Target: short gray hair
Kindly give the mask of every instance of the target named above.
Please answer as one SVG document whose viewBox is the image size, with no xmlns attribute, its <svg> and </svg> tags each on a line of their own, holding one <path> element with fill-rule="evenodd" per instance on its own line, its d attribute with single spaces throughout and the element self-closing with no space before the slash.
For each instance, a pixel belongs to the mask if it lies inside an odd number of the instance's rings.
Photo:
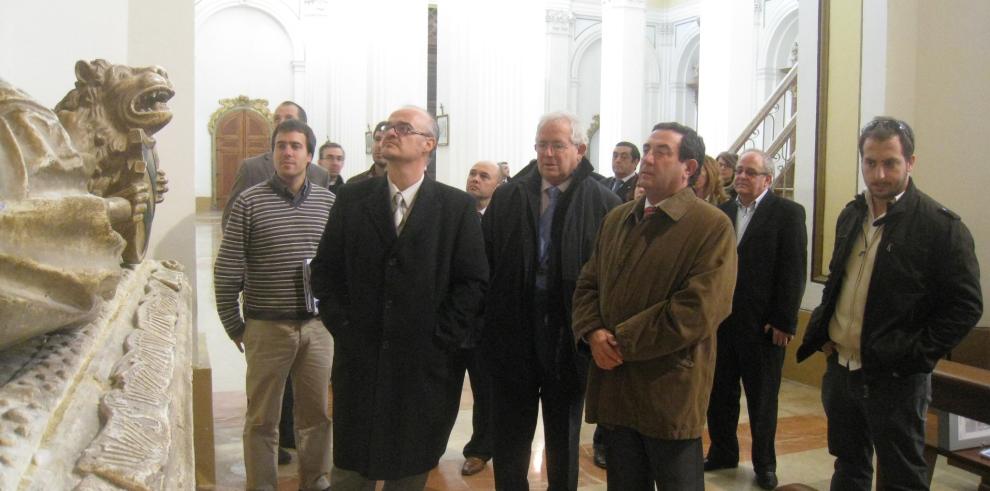
<svg viewBox="0 0 990 491">
<path fill-rule="evenodd" d="M 739 159 L 740 161 L 745 154 L 752 153 L 758 155 L 761 159 L 764 170 L 773 182 L 775 175 L 775 162 L 774 158 L 762 150 L 753 148 L 742 151 L 739 155 Z"/>
<path fill-rule="evenodd" d="M 537 136 L 542 129 L 547 124 L 558 121 L 566 121 L 570 124 L 571 130 L 571 142 L 575 145 L 588 144 L 588 137 L 583 130 L 581 122 L 577 115 L 570 112 L 562 111 L 556 111 L 544 114 L 540 119 L 537 129 Z"/>
</svg>

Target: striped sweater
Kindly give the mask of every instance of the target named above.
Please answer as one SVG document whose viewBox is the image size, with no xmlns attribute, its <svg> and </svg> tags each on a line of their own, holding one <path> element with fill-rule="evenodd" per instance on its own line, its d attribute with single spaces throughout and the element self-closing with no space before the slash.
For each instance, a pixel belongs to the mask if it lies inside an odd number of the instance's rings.
<svg viewBox="0 0 990 491">
<path fill-rule="evenodd" d="M 303 261 L 314 257 L 335 197 L 329 190 L 310 184 L 309 180 L 294 198 L 276 175 L 269 180 L 252 187 L 237 196 L 224 232 L 214 270 L 214 281 L 217 310 L 226 332 L 232 339 L 242 336 L 244 331 L 244 318 L 267 320 L 301 320 L 310 318 L 314 315 L 307 312 L 304 294 L 302 268 Z M 243 292 L 243 318 L 239 297 Z"/>
</svg>

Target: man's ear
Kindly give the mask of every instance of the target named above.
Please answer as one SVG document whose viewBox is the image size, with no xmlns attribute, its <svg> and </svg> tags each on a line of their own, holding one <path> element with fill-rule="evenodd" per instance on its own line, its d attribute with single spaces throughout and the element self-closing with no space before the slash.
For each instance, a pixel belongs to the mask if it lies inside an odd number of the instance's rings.
<svg viewBox="0 0 990 491">
<path fill-rule="evenodd" d="M 689 178 L 697 172 L 698 168 L 698 161 L 694 159 L 690 159 L 684 162 Z"/>
<path fill-rule="evenodd" d="M 578 152 L 580 156 L 584 157 L 586 153 L 588 148 L 586 144 L 578 144 L 577 147 Z"/>
</svg>

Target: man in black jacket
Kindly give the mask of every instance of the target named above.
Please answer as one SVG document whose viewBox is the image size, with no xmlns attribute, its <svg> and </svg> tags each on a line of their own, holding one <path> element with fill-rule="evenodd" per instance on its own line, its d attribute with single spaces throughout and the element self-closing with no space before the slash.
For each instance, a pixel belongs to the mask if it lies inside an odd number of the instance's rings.
<svg viewBox="0 0 990 491">
<path fill-rule="evenodd" d="M 938 360 L 958 344 L 982 315 L 982 295 L 972 236 L 958 216 L 917 189 L 910 176 L 915 163 L 913 130 L 903 121 L 879 116 L 864 127 L 858 140 L 866 192 L 847 205 L 838 218 L 834 251 L 821 305 L 814 310 L 797 357 L 800 362 L 821 349 L 829 358 L 822 385 L 822 397 L 828 422 L 829 452 L 837 458 L 831 485 L 832 490 L 868 490 L 871 486 L 874 449 L 885 486 L 894 489 L 928 489 L 927 467 L 923 458 L 925 418 L 931 395 L 930 374 Z"/>
<path fill-rule="evenodd" d="M 486 302 L 483 345 L 491 363 L 494 386 L 495 442 L 493 459 L 496 489 L 528 490 L 527 474 L 538 409 L 542 401 L 547 458 L 547 476 L 550 490 L 575 489 L 577 484 L 579 435 L 589 355 L 576 350 L 571 331 L 571 304 L 576 280 L 584 263 L 592 253 L 599 225 L 607 212 L 620 203 L 618 197 L 592 176 L 593 167 L 585 157 L 587 138 L 576 117 L 566 112 L 545 114 L 538 125 L 535 148 L 537 155 L 535 169 L 522 171 L 516 178 L 497 189 L 482 220 L 491 274 L 491 287 Z"/>
<path fill-rule="evenodd" d="M 434 118 L 422 108 L 406 107 L 393 112 L 382 129 L 382 152 L 388 164 L 388 173 L 341 187 L 311 267 L 314 294 L 320 301 L 320 314 L 335 340 L 335 356 L 332 371 L 334 411 L 333 470 L 330 477 L 334 491 L 374 489 L 376 480 L 386 480 L 385 489 L 421 490 L 445 450 L 458 410 L 463 378 L 463 365 L 458 371 L 458 351 L 476 326 L 488 277 L 481 228 L 472 196 L 424 176 L 430 154 L 435 150 L 438 131 Z"/>
<path fill-rule="evenodd" d="M 764 489 L 774 489 L 777 484 L 774 441 L 776 432 L 778 400 L 785 349 L 796 331 L 798 311 L 806 282 L 807 235 L 804 210 L 801 204 L 776 196 L 772 189 L 774 167 L 771 157 L 759 150 L 750 150 L 743 153 L 735 170 L 734 186 L 738 193 L 737 198 L 718 206 L 734 223 L 738 257 L 738 271 L 731 315 L 720 325 L 717 336 L 717 360 L 707 419 L 711 444 L 705 464 L 705 470 L 737 467 L 739 459 L 737 429 L 740 407 L 740 378 L 745 391 L 752 438 L 752 460 L 758 486 Z"/>
</svg>

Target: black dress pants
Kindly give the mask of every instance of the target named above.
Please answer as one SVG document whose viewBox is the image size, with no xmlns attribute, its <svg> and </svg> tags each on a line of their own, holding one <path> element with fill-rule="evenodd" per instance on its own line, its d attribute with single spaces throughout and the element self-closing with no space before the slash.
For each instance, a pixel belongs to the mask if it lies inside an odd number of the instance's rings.
<svg viewBox="0 0 990 491">
<path fill-rule="evenodd" d="M 606 457 L 608 463 L 607 486 L 609 491 L 652 491 L 656 482 L 657 490 L 704 491 L 704 483 L 702 443 L 701 438 L 686 440 L 665 440 L 650 438 L 628 427 L 616 426 L 609 429 Z"/>
<path fill-rule="evenodd" d="M 748 413 L 752 436 L 752 462 L 756 472 L 776 472 L 776 460 L 774 444 L 777 424 L 778 399 L 785 349 L 773 344 L 762 330 L 745 330 L 730 326 L 718 330 L 716 366 L 711 396 L 707 414 L 708 429 L 711 443 L 707 459 L 721 463 L 736 464 L 739 460 L 739 447 L 737 432 L 740 409 L 740 379 L 746 394 Z"/>
<path fill-rule="evenodd" d="M 834 355 L 829 358 L 822 386 L 822 401 L 828 421 L 828 445 L 830 454 L 836 457 L 831 485 L 832 490 L 871 490 L 873 475 L 872 461 L 875 449 L 879 471 L 888 490 L 929 490 L 927 466 L 923 456 L 926 413 L 931 399 L 931 375 L 926 373 L 897 377 L 891 375 L 879 376 L 867 376 L 860 370 L 851 371 L 839 364 Z"/>
<path fill-rule="evenodd" d="M 491 374 L 480 348 L 473 348 L 459 350 L 460 358 L 469 377 L 474 402 L 472 413 L 472 434 L 470 439 L 463 449 L 463 456 L 468 457 L 475 457 L 487 461 L 491 459 L 493 454 L 493 430 L 494 422 L 492 410 L 493 388 Z"/>
<path fill-rule="evenodd" d="M 563 388 L 552 376 L 546 375 L 535 360 L 530 360 L 522 370 L 513 370 L 522 377 L 505 378 L 494 374 L 494 417 L 495 427 L 493 463 L 496 489 L 507 491 L 524 491 L 530 488 L 527 480 L 531 451 L 531 446 L 535 431 L 539 406 L 542 403 L 546 459 L 546 473 L 550 491 L 576 489 L 578 473 L 578 447 L 584 398 L 583 388 L 577 391 Z"/>
</svg>

